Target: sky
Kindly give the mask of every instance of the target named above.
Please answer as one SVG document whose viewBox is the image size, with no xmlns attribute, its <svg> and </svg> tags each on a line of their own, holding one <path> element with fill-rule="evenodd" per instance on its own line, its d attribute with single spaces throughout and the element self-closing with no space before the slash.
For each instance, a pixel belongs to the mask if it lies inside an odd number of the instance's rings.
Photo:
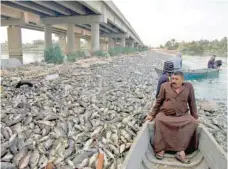
<svg viewBox="0 0 228 169">
<path fill-rule="evenodd" d="M 167 41 L 173 38 L 179 41 L 188 41 L 204 39 L 210 40 L 223 38 L 224 36 L 228 36 L 228 0 L 112 0 L 124 15 L 125 17 L 130 23 L 141 39 L 145 45 L 154 46 L 164 45 L 166 41 Z M 37 39 L 44 39 L 44 33 L 42 32 L 22 29 L 22 39 L 23 43 L 30 42 Z M 7 27 L 0 27 L 0 42 L 3 42 L 7 40 Z M 55 36 L 54 39 L 58 39 Z"/>
</svg>

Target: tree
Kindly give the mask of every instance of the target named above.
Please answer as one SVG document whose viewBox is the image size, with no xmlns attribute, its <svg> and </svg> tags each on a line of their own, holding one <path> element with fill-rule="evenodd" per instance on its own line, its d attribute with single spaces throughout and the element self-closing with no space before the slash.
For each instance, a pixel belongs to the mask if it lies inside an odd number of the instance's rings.
<svg viewBox="0 0 228 169">
<path fill-rule="evenodd" d="M 203 39 L 196 41 L 189 42 L 181 41 L 180 43 L 175 40 L 174 38 L 170 40 L 165 43 L 165 48 L 169 50 L 176 50 L 176 49 L 180 50 L 183 54 L 194 55 L 210 55 L 215 54 L 218 56 L 227 56 L 227 37 L 225 37 L 220 40 L 217 39 L 210 41 Z"/>
</svg>

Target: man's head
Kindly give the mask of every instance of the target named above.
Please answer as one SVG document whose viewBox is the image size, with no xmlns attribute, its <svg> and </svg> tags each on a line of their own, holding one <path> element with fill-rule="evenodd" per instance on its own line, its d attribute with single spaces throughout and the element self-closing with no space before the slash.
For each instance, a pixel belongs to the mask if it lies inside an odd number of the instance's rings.
<svg viewBox="0 0 228 169">
<path fill-rule="evenodd" d="M 210 58 L 213 60 L 215 60 L 216 56 L 217 55 L 214 55 Z"/>
<path fill-rule="evenodd" d="M 184 81 L 184 76 L 183 72 L 179 71 L 175 71 L 177 72 L 174 72 L 172 76 L 171 83 L 174 88 L 178 88 L 181 87 Z"/>
<path fill-rule="evenodd" d="M 182 54 L 179 52 L 176 56 L 180 58 L 182 58 Z"/>
<path fill-rule="evenodd" d="M 163 69 L 163 73 L 165 73 L 170 76 L 173 72 L 174 70 L 174 66 L 173 62 L 169 61 L 166 61 L 164 64 Z"/>
</svg>

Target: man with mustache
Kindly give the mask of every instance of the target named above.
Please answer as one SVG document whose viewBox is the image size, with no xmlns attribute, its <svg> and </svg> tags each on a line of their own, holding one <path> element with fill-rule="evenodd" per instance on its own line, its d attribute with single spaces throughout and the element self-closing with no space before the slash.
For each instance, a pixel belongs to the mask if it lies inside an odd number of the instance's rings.
<svg viewBox="0 0 228 169">
<path fill-rule="evenodd" d="M 152 121 L 154 118 L 155 122 L 155 126 L 154 141 L 153 145 L 156 156 L 159 159 L 163 159 L 165 151 L 172 151 L 177 152 L 175 157 L 183 163 L 190 163 L 185 154 L 185 150 L 193 150 L 197 149 L 198 141 L 196 133 L 196 129 L 198 125 L 198 118 L 196 105 L 194 91 L 192 84 L 184 81 L 184 76 L 182 71 L 176 71 L 172 76 L 171 82 L 167 82 L 162 84 L 158 97 L 154 106 L 152 112 L 147 115 L 146 120 Z M 189 105 L 190 113 L 188 113 L 188 107 Z"/>
</svg>

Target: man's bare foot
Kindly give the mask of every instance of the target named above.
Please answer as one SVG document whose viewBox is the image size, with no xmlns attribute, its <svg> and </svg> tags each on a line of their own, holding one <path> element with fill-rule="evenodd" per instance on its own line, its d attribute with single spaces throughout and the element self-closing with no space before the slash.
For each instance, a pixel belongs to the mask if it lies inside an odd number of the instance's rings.
<svg viewBox="0 0 228 169">
<path fill-rule="evenodd" d="M 179 151 L 181 152 L 177 152 L 176 156 L 175 154 L 176 159 L 182 162 L 182 163 L 186 163 L 189 164 L 190 162 L 190 161 L 186 156 L 185 152 L 183 151 Z"/>
<path fill-rule="evenodd" d="M 164 151 L 160 151 L 162 152 L 156 153 L 156 158 L 159 159 L 163 159 L 164 157 L 165 152 Z"/>
</svg>

